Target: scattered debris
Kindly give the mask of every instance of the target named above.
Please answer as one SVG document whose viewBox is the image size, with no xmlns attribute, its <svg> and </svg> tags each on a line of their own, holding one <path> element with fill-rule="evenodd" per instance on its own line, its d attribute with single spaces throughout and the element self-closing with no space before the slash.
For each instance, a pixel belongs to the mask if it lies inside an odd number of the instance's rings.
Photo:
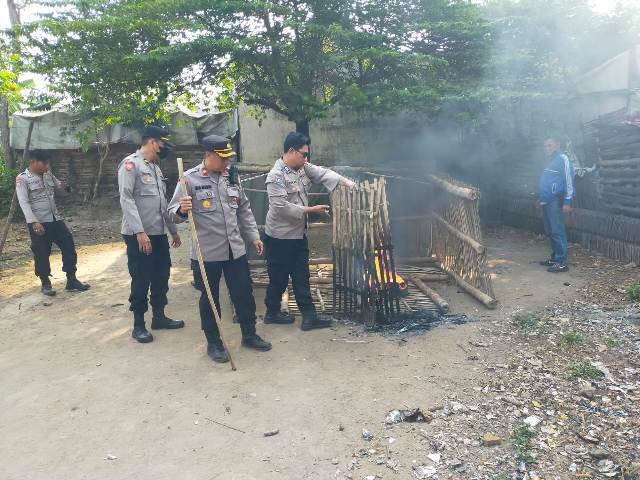
<svg viewBox="0 0 640 480">
<path fill-rule="evenodd" d="M 438 472 L 436 468 L 432 466 L 420 465 L 413 467 L 413 475 L 415 479 L 421 480 L 434 477 Z"/>
<path fill-rule="evenodd" d="M 104 460 L 116 460 L 118 457 L 114 455 L 110 454 L 107 454 L 104 458 Z"/>
<path fill-rule="evenodd" d="M 491 447 L 499 445 L 502 443 L 502 439 L 499 437 L 491 433 L 485 433 L 482 437 L 482 443 L 484 446 Z"/>
<path fill-rule="evenodd" d="M 374 436 L 374 434 L 368 430 L 363 428 L 362 431 L 362 438 L 367 441 L 369 441 L 373 440 Z"/>
<path fill-rule="evenodd" d="M 275 429 L 263 433 L 264 438 L 265 437 L 269 437 L 277 435 L 279 433 L 279 429 Z"/>
<path fill-rule="evenodd" d="M 428 422 L 433 418 L 428 414 L 426 415 L 418 408 L 411 410 L 393 410 L 388 413 L 385 419 L 385 424 L 391 424 L 403 422 Z"/>
</svg>

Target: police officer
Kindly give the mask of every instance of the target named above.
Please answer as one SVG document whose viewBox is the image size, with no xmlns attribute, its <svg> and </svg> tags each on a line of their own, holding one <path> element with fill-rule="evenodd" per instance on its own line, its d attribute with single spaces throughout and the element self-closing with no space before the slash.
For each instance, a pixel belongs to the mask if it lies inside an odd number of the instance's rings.
<svg viewBox="0 0 640 480">
<path fill-rule="evenodd" d="M 50 158 L 47 152 L 40 150 L 32 150 L 30 154 L 30 160 L 28 168 L 16 177 L 16 185 L 17 197 L 25 218 L 31 238 L 31 249 L 34 255 L 35 273 L 41 280 L 41 292 L 48 296 L 53 296 L 57 293 L 52 287 L 49 277 L 51 273 L 49 256 L 53 242 L 60 248 L 62 256 L 62 269 L 67 275 L 66 290 L 71 291 L 84 291 L 90 288 L 88 284 L 80 282 L 76 277 L 76 271 L 77 257 L 73 237 L 58 211 L 55 203 L 54 190 L 63 191 L 68 188 L 49 171 Z"/>
<path fill-rule="evenodd" d="M 227 138 L 212 134 L 201 141 L 205 151 L 203 163 L 185 172 L 185 179 L 188 195 L 183 197 L 181 186 L 177 186 L 169 207 L 170 217 L 177 223 L 185 221 L 191 209 L 199 237 L 205 269 L 216 307 L 220 313 L 219 291 L 220 279 L 223 273 L 238 317 L 242 334 L 242 345 L 261 351 L 271 350 L 271 344 L 260 337 L 256 332 L 256 306 L 253 294 L 248 263 L 243 238 L 254 245 L 258 255 L 262 255 L 263 247 L 249 201 L 241 186 L 235 170 L 228 172 L 229 158 L 236 154 Z M 207 353 L 214 361 L 222 363 L 229 361 L 228 353 L 224 349 L 204 285 L 195 253 L 192 248 L 191 261 L 195 286 L 200 291 L 199 308 L 202 328 L 208 341 Z"/>
<path fill-rule="evenodd" d="M 330 326 L 331 320 L 317 314 L 311 295 L 309 279 L 309 251 L 306 233 L 307 227 L 307 214 L 312 213 L 328 213 L 329 205 L 309 206 L 308 196 L 311 183 L 321 184 L 331 192 L 340 184 L 353 188 L 354 182 L 330 170 L 310 163 L 310 138 L 300 132 L 290 132 L 284 142 L 284 153 L 267 176 L 266 185 L 269 201 L 269 207 L 266 220 L 264 237 L 269 281 L 265 300 L 267 311 L 264 319 L 265 323 L 289 324 L 294 322 L 294 317 L 281 311 L 281 298 L 291 277 L 294 293 L 298 307 L 303 316 L 301 327 L 303 331 Z"/>
<path fill-rule="evenodd" d="M 121 232 L 126 245 L 129 272 L 131 277 L 130 308 L 134 317 L 134 327 L 131 336 L 141 343 L 153 342 L 153 337 L 146 329 L 144 315 L 148 308 L 148 292 L 153 313 L 151 329 L 176 329 L 184 327 L 184 322 L 173 320 L 166 316 L 164 310 L 166 305 L 171 263 L 167 230 L 171 235 L 173 248 L 181 246 L 181 240 L 176 225 L 168 218 L 165 179 L 156 163 L 160 159 L 166 157 L 174 146 L 168 139 L 168 130 L 155 126 L 148 126 L 143 131 L 142 144 L 139 150 L 122 160 L 118 168 L 118 178 L 121 206 L 123 215 Z"/>
</svg>

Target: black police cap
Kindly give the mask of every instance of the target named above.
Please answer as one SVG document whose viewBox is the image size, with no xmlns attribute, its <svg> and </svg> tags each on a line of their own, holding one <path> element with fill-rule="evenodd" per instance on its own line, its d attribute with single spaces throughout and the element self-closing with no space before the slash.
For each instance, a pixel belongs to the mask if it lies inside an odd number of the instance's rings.
<svg viewBox="0 0 640 480">
<path fill-rule="evenodd" d="M 225 158 L 232 156 L 237 154 L 233 149 L 233 145 L 229 139 L 225 137 L 217 135 L 210 135 L 203 138 L 201 142 L 202 147 L 207 151 L 212 151 Z"/>
<path fill-rule="evenodd" d="M 169 132 L 167 129 L 154 125 L 150 125 L 145 127 L 142 134 L 142 138 L 152 138 L 156 139 L 161 140 L 168 146 L 173 148 L 176 145 L 169 141 Z"/>
</svg>

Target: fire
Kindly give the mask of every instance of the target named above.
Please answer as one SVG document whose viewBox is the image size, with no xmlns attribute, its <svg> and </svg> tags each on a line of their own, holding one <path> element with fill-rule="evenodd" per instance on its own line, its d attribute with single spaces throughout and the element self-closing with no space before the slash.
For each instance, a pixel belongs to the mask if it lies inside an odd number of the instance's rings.
<svg viewBox="0 0 640 480">
<path fill-rule="evenodd" d="M 374 259 L 374 263 L 378 284 L 382 286 L 387 284 L 387 275 L 384 275 L 382 267 L 380 268 L 378 251 L 377 250 Z M 395 280 L 396 285 L 398 286 L 399 292 L 398 292 L 401 296 L 405 296 L 408 292 L 408 286 L 402 276 L 395 271 L 390 274 Z M 387 259 L 390 267 L 390 260 L 388 252 L 387 254 Z M 370 280 L 370 287 L 371 285 L 371 278 Z"/>
</svg>

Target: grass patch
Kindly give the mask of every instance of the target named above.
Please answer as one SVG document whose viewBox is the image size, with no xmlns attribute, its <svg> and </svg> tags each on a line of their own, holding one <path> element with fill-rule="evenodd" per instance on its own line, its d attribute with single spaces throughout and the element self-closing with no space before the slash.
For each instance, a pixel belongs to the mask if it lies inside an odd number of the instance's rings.
<svg viewBox="0 0 640 480">
<path fill-rule="evenodd" d="M 626 289 L 626 291 L 631 300 L 636 301 L 640 301 L 640 280 L 638 280 L 634 285 Z"/>
<path fill-rule="evenodd" d="M 535 462 L 535 459 L 531 453 L 532 447 L 530 440 L 536 436 L 536 432 L 528 425 L 524 423 L 520 423 L 515 428 L 513 434 L 513 442 L 517 455 L 518 462 L 523 462 L 528 465 Z"/>
<path fill-rule="evenodd" d="M 515 324 L 519 330 L 523 333 L 528 334 L 533 333 L 537 333 L 541 332 L 543 328 L 542 318 L 539 313 L 531 312 L 520 312 L 513 315 L 512 319 Z"/>
<path fill-rule="evenodd" d="M 571 331 L 566 331 L 561 336 L 560 343 L 567 346 L 575 346 L 585 344 L 587 341 L 587 337 L 577 332 Z"/>
<path fill-rule="evenodd" d="M 612 348 L 620 348 L 623 346 L 623 342 L 621 340 L 611 337 L 605 337 L 604 341 L 607 347 Z"/>
<path fill-rule="evenodd" d="M 569 367 L 569 374 L 570 378 L 597 379 L 604 377 L 604 374 L 600 370 L 593 366 L 590 362 L 586 361 L 581 361 L 573 364 Z"/>
</svg>

